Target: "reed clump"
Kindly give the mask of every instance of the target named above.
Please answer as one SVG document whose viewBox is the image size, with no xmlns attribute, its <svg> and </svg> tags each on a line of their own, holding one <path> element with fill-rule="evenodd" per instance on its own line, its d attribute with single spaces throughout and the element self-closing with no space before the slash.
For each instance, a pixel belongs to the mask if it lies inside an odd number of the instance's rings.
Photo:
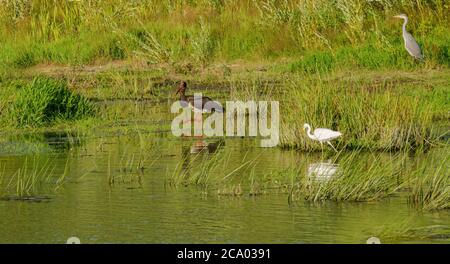
<svg viewBox="0 0 450 264">
<path fill-rule="evenodd" d="M 409 202 L 416 207 L 425 210 L 435 210 L 450 209 L 450 157 L 448 148 L 437 152 L 443 154 L 444 156 L 436 156 L 432 154 L 426 156 L 410 174 L 411 181 L 410 182 Z M 429 164 L 434 164 L 434 166 L 430 166 Z"/>
<path fill-rule="evenodd" d="M 11 109 L 8 114 L 13 123 L 19 127 L 33 127 L 45 125 L 57 120 L 74 120 L 83 118 L 92 115 L 94 109 L 90 102 L 84 97 L 70 90 L 63 80 L 58 80 L 45 77 L 36 77 L 34 80 L 27 84 L 18 88 L 16 96 L 11 104 Z"/>
<path fill-rule="evenodd" d="M 345 82 L 316 79 L 312 80 L 305 76 L 305 80 L 292 80 L 286 84 L 286 93 L 284 97 L 289 99 L 284 101 L 281 116 L 281 135 L 280 142 L 282 147 L 293 148 L 304 150 L 320 150 L 320 144 L 308 138 L 303 128 L 303 123 L 310 123 L 313 128 L 322 127 L 340 131 L 344 136 L 335 141 L 339 148 L 345 148 L 352 149 L 363 148 L 371 150 L 409 150 L 431 146 L 439 136 L 434 129 L 435 125 L 433 121 L 433 100 L 421 100 L 416 96 L 403 93 L 406 88 L 395 84 L 389 84 L 384 87 L 371 87 L 357 81 Z"/>
<path fill-rule="evenodd" d="M 314 169 L 315 173 L 305 173 L 306 177 L 302 177 L 291 193 L 292 200 L 301 199 L 313 202 L 317 202 L 329 200 L 334 201 L 370 201 L 382 199 L 399 191 L 404 186 L 404 180 L 400 173 L 405 159 L 405 155 L 397 154 L 392 157 L 383 157 L 383 154 L 375 154 L 367 158 L 361 159 L 361 151 L 355 151 L 350 154 L 343 157 L 335 157 L 340 160 L 335 169 L 328 165 L 319 164 L 323 169 Z"/>
</svg>

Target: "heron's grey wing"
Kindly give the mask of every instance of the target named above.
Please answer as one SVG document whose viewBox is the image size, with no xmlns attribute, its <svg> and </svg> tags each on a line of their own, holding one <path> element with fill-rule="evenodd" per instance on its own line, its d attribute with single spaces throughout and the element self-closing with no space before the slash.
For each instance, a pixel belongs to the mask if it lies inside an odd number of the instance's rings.
<svg viewBox="0 0 450 264">
<path fill-rule="evenodd" d="M 337 131 L 329 130 L 331 129 L 321 128 L 316 128 L 313 133 L 318 139 L 323 140 L 329 140 L 334 139 L 341 136 L 341 133 Z"/>
<path fill-rule="evenodd" d="M 409 54 L 418 59 L 423 59 L 423 56 L 420 47 L 414 38 L 410 33 L 406 32 L 404 34 L 405 47 L 407 50 Z"/>
</svg>

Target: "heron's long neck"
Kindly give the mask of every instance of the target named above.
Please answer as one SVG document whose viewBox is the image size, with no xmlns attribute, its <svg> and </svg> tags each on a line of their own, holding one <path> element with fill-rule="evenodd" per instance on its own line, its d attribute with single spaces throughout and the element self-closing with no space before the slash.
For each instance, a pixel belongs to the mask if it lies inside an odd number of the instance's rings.
<svg viewBox="0 0 450 264">
<path fill-rule="evenodd" d="M 405 18 L 404 21 L 402 28 L 403 33 L 404 35 L 407 31 L 406 30 L 406 26 L 408 22 L 408 20 L 409 19 Z"/>
</svg>

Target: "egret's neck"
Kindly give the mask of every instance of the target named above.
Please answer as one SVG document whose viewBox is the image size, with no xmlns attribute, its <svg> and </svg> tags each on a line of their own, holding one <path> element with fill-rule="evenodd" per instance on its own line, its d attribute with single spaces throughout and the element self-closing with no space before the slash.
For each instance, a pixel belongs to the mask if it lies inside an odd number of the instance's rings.
<svg viewBox="0 0 450 264">
<path fill-rule="evenodd" d="M 308 137 L 315 140 L 317 138 L 315 136 L 311 134 L 311 128 L 308 124 L 306 128 L 306 132 L 308 136 Z"/>
</svg>

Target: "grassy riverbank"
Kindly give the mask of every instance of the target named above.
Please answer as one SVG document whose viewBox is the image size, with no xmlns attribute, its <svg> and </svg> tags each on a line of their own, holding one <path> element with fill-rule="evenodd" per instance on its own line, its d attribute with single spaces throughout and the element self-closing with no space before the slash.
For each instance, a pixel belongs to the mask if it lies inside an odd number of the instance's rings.
<svg viewBox="0 0 450 264">
<path fill-rule="evenodd" d="M 100 107 L 99 102 L 126 100 L 131 103 L 144 100 L 157 101 L 174 101 L 174 88 L 179 79 L 187 79 L 191 88 L 190 92 L 202 92 L 221 101 L 238 99 L 243 100 L 260 99 L 279 100 L 281 109 L 281 146 L 305 150 L 320 150 L 320 146 L 306 137 L 302 127 L 305 122 L 310 123 L 314 127 L 327 127 L 341 131 L 345 136 L 337 141 L 338 148 L 382 150 L 403 150 L 423 149 L 445 143 L 448 137 L 450 78 L 450 70 L 385 71 L 337 72 L 325 75 L 315 74 L 296 74 L 280 72 L 277 65 L 271 65 L 265 72 L 255 69 L 233 71 L 225 77 L 213 67 L 205 69 L 203 73 L 196 76 L 178 74 L 169 69 L 139 70 L 131 72 L 127 69 L 88 73 L 65 71 L 58 72 L 51 80 L 46 77 L 32 77 L 42 73 L 23 74 L 22 79 L 2 82 L 0 96 L 2 115 L 0 119 L 4 130 L 43 129 L 55 127 L 77 129 L 75 128 L 113 127 L 121 122 L 132 124 L 134 120 L 145 120 L 143 114 L 132 108 L 125 110 L 123 106 L 111 107 Z M 170 124 L 166 123 L 161 129 L 169 129 Z M 31 99 L 34 104 L 26 104 Z M 170 116 L 160 117 L 170 120 Z"/>
<path fill-rule="evenodd" d="M 287 57 L 293 60 L 284 67 L 293 72 L 325 72 L 337 68 L 360 68 L 373 69 L 386 68 L 407 69 L 424 67 L 414 63 L 404 51 L 401 36 L 401 21 L 391 17 L 404 12 L 411 18 L 408 27 L 423 48 L 427 67 L 438 67 L 450 64 L 450 30 L 447 26 L 450 22 L 450 5 L 442 0 L 402 2 L 392 0 L 374 1 L 351 0 L 347 1 L 315 1 L 311 0 L 295 1 L 207 1 L 203 0 L 189 1 L 145 1 L 135 2 L 111 1 L 107 2 L 87 1 L 51 2 L 39 0 L 22 0 L 18 1 L 6 1 L 0 8 L 0 63 L 6 67 L 25 68 L 41 63 L 80 65 L 135 58 L 144 58 L 147 63 L 169 63 L 180 71 L 193 71 L 211 64 L 239 59 L 250 61 L 272 60 Z"/>
</svg>

